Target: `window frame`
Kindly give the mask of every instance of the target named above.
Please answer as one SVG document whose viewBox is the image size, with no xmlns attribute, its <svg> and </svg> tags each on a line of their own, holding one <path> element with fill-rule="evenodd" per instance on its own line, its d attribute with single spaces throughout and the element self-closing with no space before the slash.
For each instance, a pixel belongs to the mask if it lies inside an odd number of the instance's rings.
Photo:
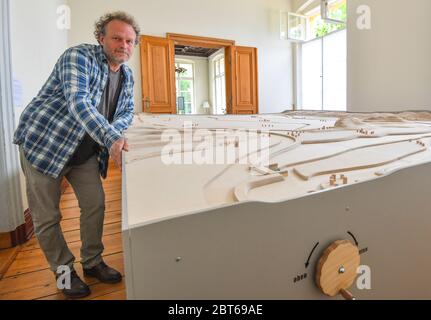
<svg viewBox="0 0 431 320">
<path fill-rule="evenodd" d="M 323 44 L 324 38 L 339 32 L 347 31 L 345 27 L 342 29 L 336 30 L 325 35 L 321 37 L 319 37 L 302 42 L 297 46 L 296 51 L 294 64 L 296 65 L 296 69 L 295 80 L 296 90 L 295 94 L 296 98 L 295 103 L 295 108 L 298 108 L 299 104 L 301 106 L 300 110 L 304 110 L 302 104 L 302 45 L 314 41 L 322 41 L 322 53 L 321 58 L 322 62 L 321 75 L 321 87 L 322 91 L 321 108 L 316 110 L 325 111 L 334 111 L 332 110 L 324 108 L 324 80 L 325 82 L 324 73 L 324 48 Z M 347 110 L 347 95 L 346 97 L 346 112 Z M 347 74 L 346 76 L 346 82 L 347 80 Z"/>
<path fill-rule="evenodd" d="M 308 24 L 307 16 L 296 13 L 285 11 L 280 11 L 280 39 L 284 40 L 288 40 L 292 42 L 303 42 L 307 40 Z M 303 20 L 301 24 L 299 24 L 303 26 L 303 32 L 302 37 L 292 37 L 290 33 L 291 28 L 290 27 L 290 23 L 292 18 L 298 18 Z"/>
<path fill-rule="evenodd" d="M 332 4 L 327 5 L 326 10 L 323 6 L 324 2 L 328 3 L 328 0 L 321 0 L 321 4 L 309 10 L 304 14 L 307 19 L 307 29 L 306 40 L 303 42 L 306 42 L 321 38 L 335 32 L 347 29 L 347 25 L 346 21 L 337 20 L 326 17 L 329 11 L 329 8 Z M 309 36 L 313 31 L 312 24 L 312 20 L 320 17 L 323 22 L 329 24 L 337 24 L 345 26 L 337 30 L 330 31 L 326 35 L 317 37 L 313 36 L 309 37 Z M 332 2 L 342 1 L 346 1 L 346 5 L 348 0 L 333 0 Z"/>
<path fill-rule="evenodd" d="M 329 0 L 321 0 L 320 11 L 321 16 L 322 20 L 328 23 L 341 24 L 342 24 L 346 25 L 346 21 L 339 20 L 335 19 L 329 17 L 329 13 L 330 7 L 332 4 L 328 3 L 331 1 Z M 332 0 L 332 2 L 337 2 L 337 0 Z"/>
<path fill-rule="evenodd" d="M 197 110 L 196 109 L 196 103 L 195 82 L 195 62 L 191 60 L 180 58 L 176 58 L 175 61 L 175 67 L 180 64 L 187 64 L 192 66 L 192 77 L 186 77 L 182 76 L 176 72 L 175 72 L 176 94 L 176 100 L 180 94 L 178 93 L 183 91 L 179 90 L 180 86 L 180 80 L 191 80 L 192 84 L 191 105 L 191 110 L 190 114 L 195 114 L 196 114 Z M 184 115 L 186 115 L 190 113 L 184 113 Z M 177 108 L 177 112 L 178 114 L 178 110 Z"/>
<path fill-rule="evenodd" d="M 226 113 L 226 107 L 227 109 L 226 100 L 226 75 L 225 64 L 223 63 L 222 65 L 221 60 L 225 61 L 224 60 L 225 56 L 222 52 L 214 57 L 212 61 L 213 66 L 213 75 L 214 97 L 214 103 L 215 113 L 219 115 L 218 111 L 217 86 L 217 79 L 223 79 L 220 81 L 224 86 L 224 96 L 223 94 L 223 89 L 222 92 L 222 100 L 224 107 L 224 113 L 223 113 L 222 108 L 220 114 L 227 114 Z M 222 67 L 223 65 L 223 73 L 221 74 L 217 74 L 216 69 L 217 71 L 217 62 L 219 65 L 219 69 L 221 65 Z"/>
</svg>

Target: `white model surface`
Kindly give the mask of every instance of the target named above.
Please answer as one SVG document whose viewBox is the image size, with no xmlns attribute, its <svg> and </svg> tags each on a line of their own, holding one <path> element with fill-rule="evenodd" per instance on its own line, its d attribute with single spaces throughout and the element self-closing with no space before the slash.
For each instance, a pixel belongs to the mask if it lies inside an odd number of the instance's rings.
<svg viewBox="0 0 431 320">
<path fill-rule="evenodd" d="M 289 112 L 275 115 L 186 116 L 138 114 L 126 135 L 130 144 L 130 151 L 123 154 L 123 192 L 122 227 L 127 299 L 327 299 L 331 297 L 367 299 L 431 299 L 431 257 L 426 253 L 430 251 L 431 163 L 431 113 L 421 112 L 362 114 L 327 112 Z"/>
<path fill-rule="evenodd" d="M 127 196 L 128 222 L 131 227 L 211 208 L 247 201 L 277 202 L 308 195 L 322 190 L 379 178 L 390 172 L 392 167 L 398 169 L 430 161 L 431 119 L 429 113 L 370 114 L 322 113 L 314 112 L 291 112 L 277 115 L 223 116 L 185 116 L 140 114 L 135 117 L 133 126 L 129 129 L 126 136 L 129 142 L 131 151 L 125 154 L 125 168 Z M 253 139 L 258 139 L 265 134 L 269 135 L 269 162 L 264 166 L 241 162 L 238 150 L 242 142 L 249 142 L 254 137 L 238 137 L 238 129 L 258 132 Z M 195 155 L 206 153 L 200 144 L 207 136 L 214 139 L 212 163 L 197 163 Z M 180 153 L 182 163 L 172 164 L 162 160 L 167 151 Z M 217 159 L 216 155 L 225 153 L 236 149 L 236 159 Z M 163 141 L 162 134 L 169 134 L 171 129 L 178 133 L 173 139 Z M 329 183 L 334 174 L 343 175 L 344 181 Z M 189 145 L 184 143 L 187 133 L 192 141 Z"/>
</svg>

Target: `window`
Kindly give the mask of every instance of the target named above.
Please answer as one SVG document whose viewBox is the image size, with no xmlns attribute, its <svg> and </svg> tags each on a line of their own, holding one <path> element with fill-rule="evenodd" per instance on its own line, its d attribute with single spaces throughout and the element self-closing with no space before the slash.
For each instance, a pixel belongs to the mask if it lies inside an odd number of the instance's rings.
<svg viewBox="0 0 431 320">
<path fill-rule="evenodd" d="M 175 64 L 176 84 L 177 106 L 177 114 L 190 114 L 195 113 L 194 92 L 194 72 L 193 63 L 181 62 L 177 61 Z"/>
<path fill-rule="evenodd" d="M 347 46 L 345 25 L 346 17 L 346 0 L 326 0 L 321 2 L 323 8 L 320 5 L 305 13 L 306 21 L 306 38 L 309 41 L 301 41 L 299 45 L 298 73 L 297 77 L 298 97 L 297 105 L 301 108 L 307 110 L 333 110 L 346 111 L 346 93 L 347 87 L 346 82 Z M 327 19 L 322 19 L 322 12 Z"/>
<path fill-rule="evenodd" d="M 289 40 L 302 42 L 307 41 L 324 36 L 334 31 L 340 30 L 345 28 L 345 24 L 347 17 L 347 9 L 346 0 L 322 0 L 320 5 L 317 6 L 303 14 L 281 11 L 280 14 L 280 38 Z M 304 8 L 300 8 L 301 12 L 305 10 Z M 322 19 L 322 14 L 324 15 Z"/>
<path fill-rule="evenodd" d="M 302 45 L 302 60 L 301 69 L 302 81 L 301 85 L 302 91 L 302 109 L 307 110 L 313 110 L 322 109 L 322 98 L 323 94 L 322 89 L 322 50 L 321 39 L 316 39 L 303 44 Z"/>
<path fill-rule="evenodd" d="M 302 109 L 309 110 L 333 110 L 346 111 L 346 64 L 347 60 L 346 43 L 346 30 L 342 30 L 302 44 L 301 83 Z"/>
<path fill-rule="evenodd" d="M 347 71 L 347 53 L 346 30 L 340 30 L 342 31 L 332 33 L 322 39 L 323 53 L 322 52 L 323 58 L 323 97 L 322 110 L 331 110 L 346 111 Z"/>
<path fill-rule="evenodd" d="M 226 99 L 225 76 L 225 63 L 224 56 L 220 56 L 214 60 L 214 84 L 215 92 L 214 90 L 215 102 L 215 108 L 216 114 L 226 114 Z"/>
<path fill-rule="evenodd" d="M 347 20 L 347 7 L 346 0 L 323 0 L 321 6 L 321 14 L 323 19 L 327 22 L 337 24 L 345 24 Z"/>
<path fill-rule="evenodd" d="M 335 23 L 338 21 L 346 21 L 347 11 L 346 0 L 333 0 L 328 3 L 327 9 L 327 18 L 332 22 L 328 22 L 322 19 L 321 13 L 321 7 L 319 6 L 314 9 L 310 11 L 306 14 L 307 18 L 308 31 L 307 36 L 308 40 L 317 38 L 322 37 L 334 31 L 345 29 L 345 23 Z"/>
<path fill-rule="evenodd" d="M 306 34 L 307 27 L 307 17 L 305 16 L 289 12 L 285 12 L 281 11 L 280 14 L 280 39 L 287 39 L 296 41 L 306 41 L 307 32 Z"/>
</svg>

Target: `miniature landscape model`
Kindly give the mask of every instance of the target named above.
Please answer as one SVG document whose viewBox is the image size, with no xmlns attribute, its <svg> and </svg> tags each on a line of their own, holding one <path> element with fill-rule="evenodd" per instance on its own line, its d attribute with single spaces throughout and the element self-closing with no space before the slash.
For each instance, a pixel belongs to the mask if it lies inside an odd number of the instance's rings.
<svg viewBox="0 0 431 320">
<path fill-rule="evenodd" d="M 401 169 L 431 161 L 431 154 L 429 148 L 431 137 L 431 112 L 377 113 L 357 113 L 293 111 L 277 114 L 211 116 L 207 115 L 192 116 L 136 114 L 132 127 L 125 133 L 130 145 L 130 151 L 125 154 L 125 180 L 128 221 L 129 226 L 149 223 L 213 208 L 251 201 L 274 203 L 301 197 L 383 177 Z M 244 145 L 255 145 L 255 148 L 243 149 Z M 203 141 L 209 141 L 210 148 Z"/>
</svg>

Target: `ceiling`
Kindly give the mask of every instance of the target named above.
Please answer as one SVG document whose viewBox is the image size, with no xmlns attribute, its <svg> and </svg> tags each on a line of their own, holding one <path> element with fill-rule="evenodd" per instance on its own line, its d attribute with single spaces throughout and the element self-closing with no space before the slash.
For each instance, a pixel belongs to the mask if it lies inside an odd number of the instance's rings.
<svg viewBox="0 0 431 320">
<path fill-rule="evenodd" d="M 180 45 L 175 45 L 175 55 L 181 55 L 199 57 L 208 57 L 220 49 L 216 48 L 210 48 L 196 47 Z"/>
</svg>

